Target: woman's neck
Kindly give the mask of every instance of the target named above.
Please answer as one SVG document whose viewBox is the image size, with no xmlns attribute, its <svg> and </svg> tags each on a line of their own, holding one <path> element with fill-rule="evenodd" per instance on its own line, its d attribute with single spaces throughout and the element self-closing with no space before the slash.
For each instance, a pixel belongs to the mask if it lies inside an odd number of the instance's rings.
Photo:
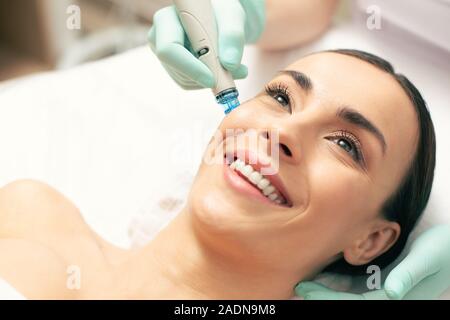
<svg viewBox="0 0 450 320">
<path fill-rule="evenodd" d="M 217 240 L 217 245 L 212 241 L 208 241 L 201 232 L 197 232 L 188 209 L 183 209 L 171 223 L 156 236 L 154 240 L 141 250 L 133 264 L 146 273 L 147 282 L 142 283 L 141 288 L 143 295 L 150 295 L 157 299 L 287 299 L 292 297 L 295 284 L 300 280 L 299 275 L 287 272 L 280 272 L 266 266 L 259 265 L 248 255 L 234 256 L 227 254 L 219 246 L 224 244 Z"/>
</svg>

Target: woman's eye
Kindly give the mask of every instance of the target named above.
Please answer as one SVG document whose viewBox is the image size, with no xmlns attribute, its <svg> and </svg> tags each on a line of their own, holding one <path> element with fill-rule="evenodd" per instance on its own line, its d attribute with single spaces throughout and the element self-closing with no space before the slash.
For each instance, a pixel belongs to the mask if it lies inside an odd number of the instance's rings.
<svg viewBox="0 0 450 320">
<path fill-rule="evenodd" d="M 282 94 L 278 94 L 273 97 L 280 105 L 284 106 L 288 106 L 289 104 L 289 98 L 285 96 Z"/>
<path fill-rule="evenodd" d="M 364 159 L 362 154 L 362 150 L 358 143 L 355 143 L 351 138 L 347 138 L 344 133 L 338 133 L 341 135 L 328 138 L 350 155 L 356 162 L 364 165 Z"/>
<path fill-rule="evenodd" d="M 284 85 L 280 84 L 275 84 L 277 85 L 270 85 L 266 87 L 266 93 L 271 97 L 280 105 L 285 109 L 287 109 L 291 114 L 291 105 L 290 107 L 291 102 L 290 95 L 288 89 Z"/>
<path fill-rule="evenodd" d="M 337 144 L 346 151 L 350 153 L 351 152 L 353 151 L 353 147 L 351 143 L 344 139 L 338 139 Z"/>
</svg>

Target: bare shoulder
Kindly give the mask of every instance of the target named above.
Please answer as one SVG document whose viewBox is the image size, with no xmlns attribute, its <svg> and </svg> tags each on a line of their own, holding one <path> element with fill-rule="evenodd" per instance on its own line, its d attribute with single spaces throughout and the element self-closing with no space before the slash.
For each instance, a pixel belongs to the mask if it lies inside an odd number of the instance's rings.
<svg viewBox="0 0 450 320">
<path fill-rule="evenodd" d="M 45 183 L 34 180 L 18 180 L 4 186 L 0 190 L 0 238 L 11 238 L 19 237 L 29 239 L 38 239 L 42 240 L 43 237 L 61 237 L 68 238 L 75 235 L 76 236 L 85 235 L 91 233 L 88 226 L 84 221 L 79 211 L 72 202 L 55 189 Z M 46 233 L 51 230 L 50 234 Z"/>
<path fill-rule="evenodd" d="M 72 274 L 77 272 L 77 267 L 83 274 L 83 279 L 88 283 L 101 285 L 99 281 L 108 281 L 107 277 L 100 279 L 98 274 L 107 275 L 112 264 L 126 256 L 127 251 L 116 247 L 102 239 L 87 225 L 78 209 L 72 202 L 59 192 L 47 184 L 33 180 L 18 180 L 4 186 L 0 191 L 0 260 L 7 261 L 0 269 L 0 276 L 11 277 L 19 277 L 12 280 L 10 284 L 21 283 L 31 276 L 37 285 L 46 287 L 43 297 L 54 292 L 59 292 L 62 297 L 72 297 L 75 292 L 67 291 L 66 283 Z M 25 281 L 32 286 L 31 282 Z"/>
<path fill-rule="evenodd" d="M 71 270 L 68 266 L 68 262 L 49 248 L 37 242 L 21 239 L 0 239 L 0 278 L 5 280 L 24 296 L 29 299 L 76 299 L 78 295 L 77 286 L 77 279 L 72 279 L 70 274 Z"/>
<path fill-rule="evenodd" d="M 39 240 L 60 238 L 69 239 L 75 237 L 78 239 L 83 236 L 98 241 L 100 245 L 109 245 L 105 242 L 101 243 L 103 241 L 85 221 L 81 213 L 75 204 L 54 188 L 47 184 L 36 180 L 25 179 L 12 182 L 0 188 L 0 238 L 19 237 L 29 239 L 39 239 Z"/>
</svg>

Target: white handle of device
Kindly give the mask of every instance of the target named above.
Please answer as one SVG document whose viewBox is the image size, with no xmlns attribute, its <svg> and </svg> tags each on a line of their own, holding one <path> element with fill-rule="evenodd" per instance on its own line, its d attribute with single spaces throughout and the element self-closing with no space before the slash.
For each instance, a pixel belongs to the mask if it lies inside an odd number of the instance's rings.
<svg viewBox="0 0 450 320">
<path fill-rule="evenodd" d="M 178 13 L 180 20 L 192 46 L 193 50 L 200 61 L 207 65 L 214 75 L 216 80 L 216 86 L 212 89 L 215 96 L 228 89 L 235 88 L 236 86 L 230 72 L 225 69 L 220 63 L 218 51 L 218 37 L 217 26 L 212 5 L 210 0 L 173 0 Z"/>
</svg>

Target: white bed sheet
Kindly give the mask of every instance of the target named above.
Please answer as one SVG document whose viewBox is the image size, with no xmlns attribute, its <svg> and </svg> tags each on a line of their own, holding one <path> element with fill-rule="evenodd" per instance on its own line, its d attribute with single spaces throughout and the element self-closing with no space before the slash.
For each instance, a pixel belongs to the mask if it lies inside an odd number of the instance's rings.
<svg viewBox="0 0 450 320">
<path fill-rule="evenodd" d="M 127 228 L 133 216 L 147 207 L 175 185 L 178 171 L 194 173 L 204 147 L 223 116 L 209 91 L 184 91 L 175 86 L 148 47 L 142 47 L 114 57 L 65 71 L 46 73 L 0 84 L 0 185 L 22 178 L 31 178 L 45 181 L 59 190 L 77 205 L 88 223 L 103 237 L 119 246 L 126 247 L 130 244 Z M 318 41 L 304 48 L 282 53 L 264 53 L 253 47 L 247 47 L 243 61 L 249 66 L 250 76 L 245 80 L 238 82 L 242 100 L 249 98 L 262 89 L 263 85 L 275 72 L 304 54 L 315 50 L 335 48 L 356 48 L 371 51 L 387 58 L 400 70 L 404 71 L 421 90 L 430 107 L 435 124 L 438 143 L 436 177 L 429 206 L 415 234 L 435 224 L 450 223 L 450 198 L 446 195 L 450 187 L 450 153 L 447 140 L 450 136 L 450 109 L 448 105 L 450 98 L 450 64 L 447 54 L 437 51 L 430 55 L 420 43 L 373 33 L 347 25 L 342 25 L 335 28 Z"/>
</svg>

